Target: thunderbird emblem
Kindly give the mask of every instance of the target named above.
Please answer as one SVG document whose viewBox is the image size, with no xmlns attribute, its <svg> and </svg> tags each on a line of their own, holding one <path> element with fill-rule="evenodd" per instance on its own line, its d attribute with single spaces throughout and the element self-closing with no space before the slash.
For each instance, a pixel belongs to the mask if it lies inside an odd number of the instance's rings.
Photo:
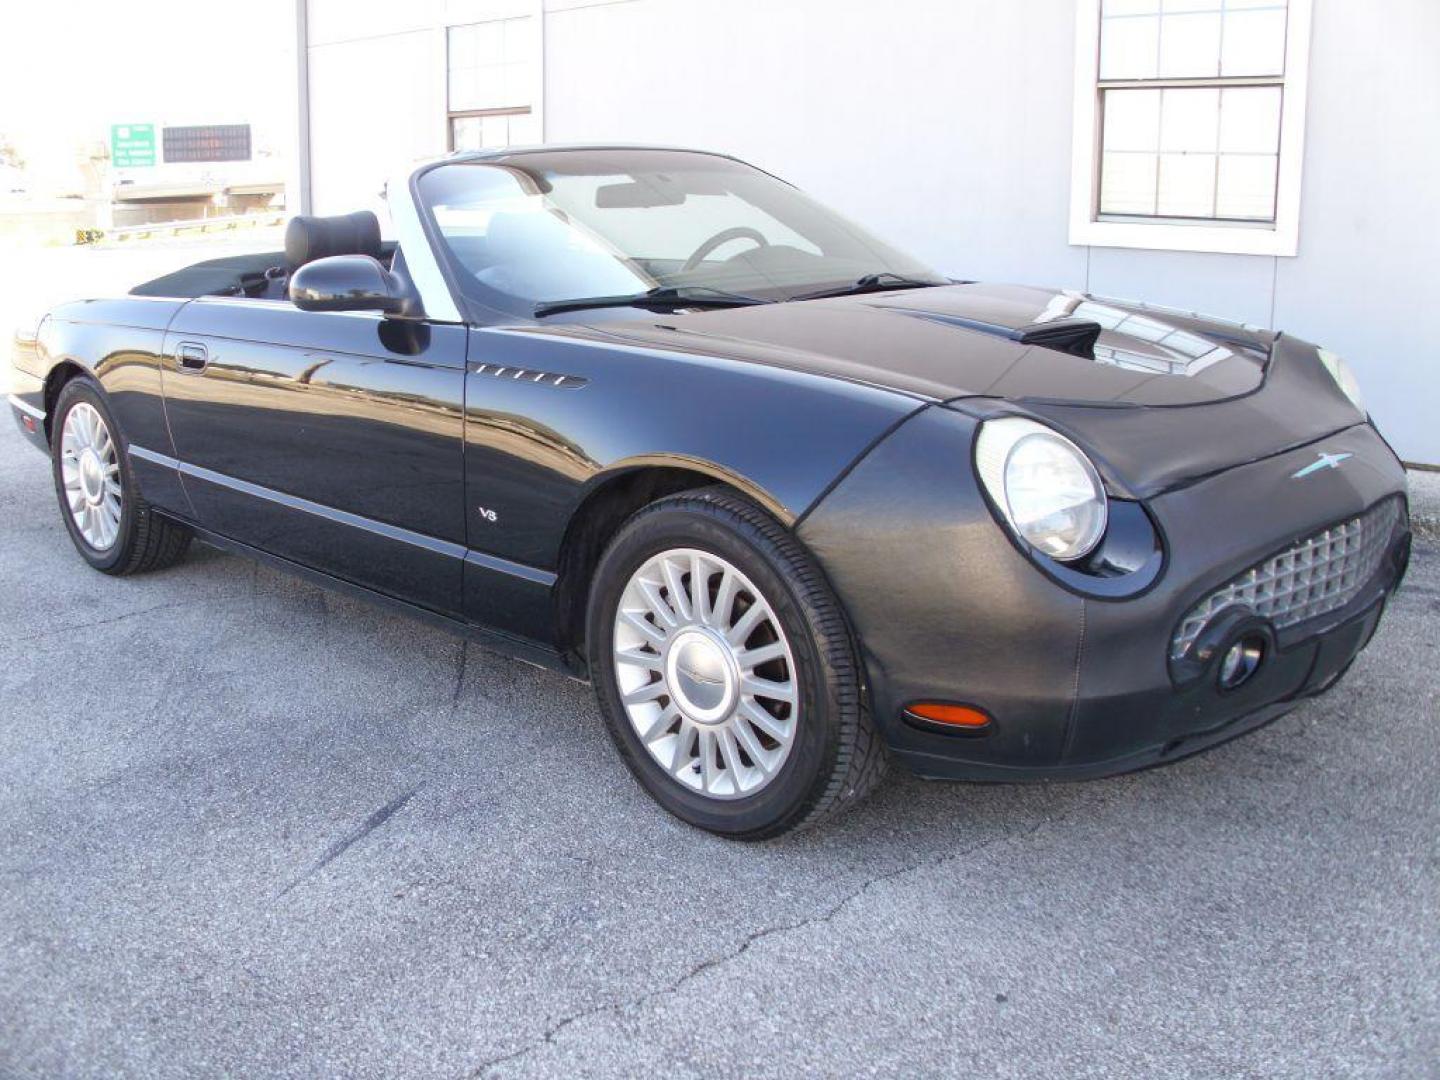
<svg viewBox="0 0 1440 1080">
<path fill-rule="evenodd" d="M 1304 467 L 1292 474 L 1292 479 L 1300 479 L 1326 468 L 1334 469 L 1338 468 L 1341 462 L 1354 455 L 1350 453 L 1333 454 L 1320 452 L 1316 461 Z"/>
</svg>

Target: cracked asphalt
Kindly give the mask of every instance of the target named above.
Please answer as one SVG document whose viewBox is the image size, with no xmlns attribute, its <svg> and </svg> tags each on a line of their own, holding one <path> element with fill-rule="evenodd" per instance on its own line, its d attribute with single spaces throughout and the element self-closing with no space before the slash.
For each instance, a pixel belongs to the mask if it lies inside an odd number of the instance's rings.
<svg viewBox="0 0 1440 1080">
<path fill-rule="evenodd" d="M 120 582 L 86 570 L 60 526 L 44 459 L 22 443 L 6 419 L 0 443 L 0 1074 L 19 1076 L 748 1076 L 932 1074 L 1007 1076 L 1440 1076 L 1440 551 L 1424 545 L 1380 635 L 1339 688 L 1254 735 L 1167 769 L 1084 785 L 938 786 L 895 775 L 875 798 L 830 827 L 757 847 L 715 840 L 667 818 L 633 783 L 610 749 L 587 688 L 203 547 L 175 570 Z"/>
</svg>

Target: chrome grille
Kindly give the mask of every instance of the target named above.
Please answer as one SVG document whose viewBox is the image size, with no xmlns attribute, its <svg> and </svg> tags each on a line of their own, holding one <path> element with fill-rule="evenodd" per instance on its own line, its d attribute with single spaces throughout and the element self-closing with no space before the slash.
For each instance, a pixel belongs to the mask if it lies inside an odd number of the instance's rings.
<svg viewBox="0 0 1440 1080">
<path fill-rule="evenodd" d="M 1400 515 L 1399 500 L 1390 498 L 1361 515 L 1325 529 L 1240 574 L 1197 604 L 1180 622 L 1172 640 L 1171 659 L 1182 660 L 1213 616 L 1225 608 L 1239 606 L 1270 620 L 1279 630 L 1344 607 L 1368 584 L 1380 566 Z"/>
</svg>

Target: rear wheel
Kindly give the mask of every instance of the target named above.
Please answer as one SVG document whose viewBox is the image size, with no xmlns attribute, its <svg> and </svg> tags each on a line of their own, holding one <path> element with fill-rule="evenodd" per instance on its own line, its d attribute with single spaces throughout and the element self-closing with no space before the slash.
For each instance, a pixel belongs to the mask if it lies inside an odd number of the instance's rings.
<svg viewBox="0 0 1440 1080">
<path fill-rule="evenodd" d="M 640 511 L 623 527 L 601 560 L 592 592 L 588 635 L 592 676 L 610 733 L 630 769 L 653 796 L 677 817 L 704 829 L 742 839 L 762 839 L 822 820 L 867 794 L 883 775 L 886 753 L 865 712 L 854 649 L 837 601 L 817 567 L 791 535 L 753 503 L 718 487 L 663 499 Z"/>
<path fill-rule="evenodd" d="M 94 568 L 116 576 L 163 568 L 181 559 L 192 536 L 187 528 L 156 515 L 141 497 L 118 428 L 102 393 L 88 379 L 78 378 L 66 384 L 57 399 L 52 440 L 52 472 L 64 523 L 79 553 Z"/>
</svg>

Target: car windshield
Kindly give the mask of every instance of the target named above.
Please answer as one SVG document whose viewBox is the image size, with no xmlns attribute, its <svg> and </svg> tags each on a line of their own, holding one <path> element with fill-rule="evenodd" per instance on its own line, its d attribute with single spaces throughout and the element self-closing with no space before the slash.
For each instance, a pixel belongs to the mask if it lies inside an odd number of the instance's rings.
<svg viewBox="0 0 1440 1080">
<path fill-rule="evenodd" d="M 902 254 L 780 180 L 732 159 L 694 152 L 645 150 L 523 152 L 492 159 L 447 163 L 421 174 L 418 194 L 437 227 L 445 257 L 480 322 L 533 314 L 558 302 L 640 295 L 655 290 L 676 290 L 676 303 L 724 303 L 724 296 L 778 300 L 880 280 L 892 287 L 948 281 L 914 258 Z"/>
</svg>

